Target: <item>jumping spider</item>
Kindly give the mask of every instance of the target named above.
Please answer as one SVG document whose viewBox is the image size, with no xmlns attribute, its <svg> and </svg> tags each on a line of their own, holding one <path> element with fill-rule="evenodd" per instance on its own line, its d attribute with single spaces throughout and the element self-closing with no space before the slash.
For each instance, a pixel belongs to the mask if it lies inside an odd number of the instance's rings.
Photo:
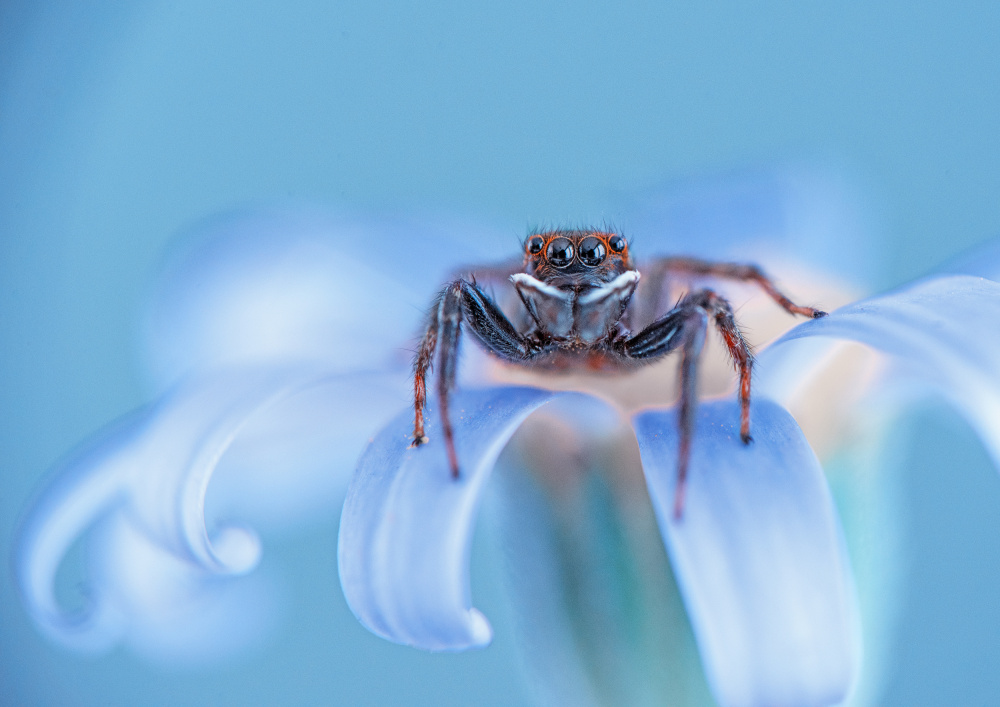
<svg viewBox="0 0 1000 707">
<path fill-rule="evenodd" d="M 437 381 L 442 429 L 452 476 L 459 477 L 459 466 L 448 409 L 449 395 L 455 384 L 458 347 L 463 321 L 483 348 L 501 360 L 523 366 L 561 369 L 624 370 L 655 361 L 679 349 L 683 355 L 680 371 L 679 429 L 680 437 L 674 514 L 678 519 L 682 515 L 696 404 L 696 373 L 709 319 L 713 320 L 724 341 L 739 378 L 742 442 L 751 443 L 749 411 L 753 354 L 737 324 L 730 303 L 711 289 L 700 289 L 687 293 L 668 311 L 657 317 L 664 283 L 671 274 L 715 277 L 755 283 L 787 312 L 819 319 L 825 312 L 794 304 L 754 265 L 707 262 L 690 258 L 660 258 L 644 269 L 653 286 L 647 286 L 639 308 L 653 315 L 649 324 L 633 335 L 627 327 L 634 315 L 630 305 L 640 278 L 624 238 L 617 233 L 592 230 L 556 230 L 532 234 L 525 240 L 522 270 L 495 268 L 488 272 L 508 275 L 525 309 L 524 324 L 518 329 L 474 280 L 456 278 L 440 293 L 432 309 L 414 364 L 414 419 L 413 447 L 428 442 L 424 428 L 427 374 L 437 349 Z"/>
</svg>

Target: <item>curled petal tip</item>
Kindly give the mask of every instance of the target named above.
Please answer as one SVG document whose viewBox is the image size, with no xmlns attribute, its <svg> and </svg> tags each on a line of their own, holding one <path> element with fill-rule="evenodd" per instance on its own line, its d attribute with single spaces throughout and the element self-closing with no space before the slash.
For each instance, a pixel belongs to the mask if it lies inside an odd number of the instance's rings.
<svg viewBox="0 0 1000 707">
<path fill-rule="evenodd" d="M 374 380 L 331 376 L 307 366 L 284 369 L 244 369 L 189 379 L 152 406 L 122 421 L 70 456 L 26 515 L 18 536 L 14 569 L 27 608 L 43 631 L 65 645 L 80 650 L 99 650 L 138 634 L 151 645 L 176 635 L 169 612 L 188 612 L 193 626 L 217 611 L 228 611 L 226 596 L 236 597 L 243 590 L 223 591 L 224 577 L 247 574 L 259 564 L 263 548 L 259 536 L 247 526 L 214 522 L 215 517 L 246 517 L 240 505 L 255 493 L 244 485 L 218 488 L 210 504 L 208 490 L 218 467 L 238 438 L 245 446 L 235 468 L 275 465 L 270 484 L 257 480 L 273 514 L 291 497 L 274 498 L 274 476 L 295 474 L 295 460 L 260 457 L 261 441 L 273 443 L 288 431 L 282 424 L 292 425 L 325 409 L 316 396 L 350 401 L 350 414 L 323 418 L 343 427 L 332 434 L 350 436 L 383 415 L 384 403 L 397 400 L 392 384 L 384 394 L 371 387 Z M 83 535 L 91 535 L 88 578 L 93 583 L 72 613 L 56 599 L 55 578 L 67 552 Z M 279 403 L 284 403 L 281 425 L 269 410 Z M 356 401 L 360 386 L 368 397 Z"/>
<path fill-rule="evenodd" d="M 357 618 L 373 632 L 392 641 L 434 651 L 450 651 L 485 646 L 493 635 L 485 616 L 472 607 L 469 580 L 469 552 L 475 517 L 484 485 L 503 446 L 526 416 L 553 397 L 551 391 L 507 387 L 456 392 L 452 404 L 465 413 L 455 421 L 456 452 L 464 470 L 459 484 L 453 480 L 442 434 L 430 434 L 431 442 L 416 449 L 408 447 L 408 430 L 412 429 L 412 411 L 403 412 L 376 437 L 362 457 L 348 492 L 341 520 L 338 559 L 341 582 L 348 603 Z M 428 425 L 438 424 L 432 414 Z"/>
<path fill-rule="evenodd" d="M 473 647 L 484 647 L 490 644 L 493 638 L 493 631 L 489 622 L 483 614 L 475 609 L 471 609 L 469 613 L 469 618 L 470 636 L 471 640 L 470 645 Z"/>
<path fill-rule="evenodd" d="M 65 556 L 78 538 L 122 506 L 127 500 L 127 481 L 130 471 L 127 450 L 144 426 L 143 415 L 134 415 L 113 426 L 97 439 L 71 455 L 28 511 L 18 531 L 14 553 L 14 570 L 19 589 L 30 614 L 46 635 L 65 646 L 86 652 L 107 650 L 118 641 L 123 631 L 122 618 L 110 604 L 100 586 L 87 587 L 82 598 L 82 606 L 75 611 L 68 611 L 57 599 L 55 590 L 56 576 Z"/>
<path fill-rule="evenodd" d="M 213 553 L 226 573 L 235 575 L 248 573 L 257 566 L 261 558 L 262 552 L 262 545 L 258 534 L 248 527 L 240 526 L 230 526 L 222 529 L 212 537 L 212 547 Z"/>
</svg>

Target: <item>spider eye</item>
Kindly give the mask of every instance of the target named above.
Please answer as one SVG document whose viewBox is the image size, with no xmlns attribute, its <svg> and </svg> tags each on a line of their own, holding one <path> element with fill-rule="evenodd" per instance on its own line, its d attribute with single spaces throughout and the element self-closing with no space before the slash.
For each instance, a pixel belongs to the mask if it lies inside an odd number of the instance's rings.
<svg viewBox="0 0 1000 707">
<path fill-rule="evenodd" d="M 616 253 L 621 253 L 625 248 L 626 242 L 621 236 L 615 235 L 609 239 L 609 245 L 612 251 Z"/>
<path fill-rule="evenodd" d="M 555 267 L 566 267 L 573 259 L 574 252 L 572 242 L 567 238 L 563 237 L 559 237 L 552 240 L 547 248 L 546 255 L 547 260 Z"/>
<path fill-rule="evenodd" d="M 583 239 L 579 245 L 579 258 L 586 266 L 597 266 L 605 259 L 605 247 L 598 237 L 590 236 Z"/>
<path fill-rule="evenodd" d="M 535 235 L 529 239 L 526 247 L 528 254 L 535 255 L 541 252 L 544 244 L 544 239 L 540 236 Z"/>
</svg>

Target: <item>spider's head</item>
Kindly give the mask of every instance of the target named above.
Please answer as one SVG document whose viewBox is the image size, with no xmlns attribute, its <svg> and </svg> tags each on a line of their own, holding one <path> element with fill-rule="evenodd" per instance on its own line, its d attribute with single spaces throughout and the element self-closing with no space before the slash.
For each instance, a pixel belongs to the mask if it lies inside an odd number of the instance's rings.
<svg viewBox="0 0 1000 707">
<path fill-rule="evenodd" d="M 620 234 L 591 230 L 556 230 L 529 235 L 524 244 L 525 271 L 540 280 L 556 287 L 594 286 L 609 282 L 632 267 L 626 240 Z"/>
</svg>

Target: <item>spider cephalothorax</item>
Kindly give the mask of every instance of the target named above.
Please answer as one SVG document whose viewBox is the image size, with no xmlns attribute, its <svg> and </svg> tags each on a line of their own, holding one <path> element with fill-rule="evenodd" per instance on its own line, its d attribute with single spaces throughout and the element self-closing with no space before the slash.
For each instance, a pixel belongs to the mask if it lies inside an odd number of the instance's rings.
<svg viewBox="0 0 1000 707">
<path fill-rule="evenodd" d="M 463 322 L 485 351 L 507 362 L 525 366 L 563 369 L 625 369 L 660 359 L 675 351 L 681 351 L 679 420 L 680 436 L 675 515 L 680 518 L 697 400 L 695 387 L 697 366 L 710 320 L 721 334 L 739 377 L 742 440 L 751 442 L 749 412 L 752 354 L 734 318 L 730 303 L 709 288 L 698 289 L 685 294 L 670 310 L 658 314 L 663 285 L 671 274 L 708 276 L 754 282 L 789 313 L 821 318 L 826 313 L 790 302 L 756 266 L 710 262 L 687 258 L 660 258 L 649 263 L 643 270 L 655 285 L 647 288 L 643 310 L 655 312 L 649 323 L 634 334 L 629 330 L 630 308 L 640 277 L 624 238 L 617 233 L 592 230 L 556 230 L 531 234 L 524 242 L 524 261 L 520 272 L 506 271 L 526 313 L 517 327 L 476 283 L 475 278 L 457 278 L 442 291 L 433 308 L 414 363 L 415 447 L 427 441 L 424 430 L 427 374 L 437 351 L 437 382 L 442 430 L 453 477 L 459 477 L 459 467 L 448 410 L 448 396 L 455 383 L 458 347 Z"/>
<path fill-rule="evenodd" d="M 623 237 L 615 233 L 577 230 L 571 231 L 561 230 L 533 234 L 525 240 L 525 272 L 553 286 L 560 286 L 564 284 L 586 284 L 595 285 L 606 282 L 632 268 L 627 243 Z"/>
</svg>

